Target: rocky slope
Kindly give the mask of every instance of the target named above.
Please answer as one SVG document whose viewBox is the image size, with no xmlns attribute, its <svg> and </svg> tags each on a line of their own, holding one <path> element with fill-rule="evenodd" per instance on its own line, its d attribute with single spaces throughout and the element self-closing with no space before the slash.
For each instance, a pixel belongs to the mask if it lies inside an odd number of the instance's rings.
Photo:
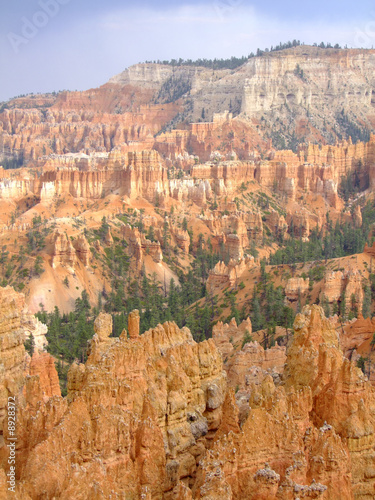
<svg viewBox="0 0 375 500">
<path fill-rule="evenodd" d="M 371 499 L 375 494 L 374 454 L 375 392 L 360 370 L 343 357 L 335 329 L 319 307 L 311 306 L 296 317 L 293 340 L 287 351 L 285 369 L 275 378 L 267 374 L 234 392 L 229 388 L 238 376 L 229 368 L 225 377 L 220 354 L 212 339 L 196 345 L 186 327 L 180 331 L 174 323 L 166 323 L 139 336 L 139 315 L 137 310 L 129 315 L 128 332 L 124 330 L 119 339 L 111 338 L 112 321 L 110 316 L 102 313 L 95 321 L 95 335 L 91 342 L 89 358 L 85 365 L 74 364 L 69 373 L 68 396 L 62 399 L 54 387 L 55 369 L 35 369 L 36 359 L 31 362 L 31 376 L 25 377 L 24 397 L 18 396 L 17 491 L 11 498 L 106 498 L 124 495 L 128 498 L 205 499 L 213 498 L 312 499 Z M 257 366 L 261 371 L 277 366 L 277 357 L 253 344 L 248 344 L 234 354 L 248 370 Z M 222 351 L 225 336 L 237 332 L 235 323 L 228 326 L 219 325 L 214 338 Z M 0 479 L 5 492 L 6 451 L 3 446 L 1 453 L 3 468 Z M 251 322 L 244 325 L 251 330 Z"/>
<path fill-rule="evenodd" d="M 87 232 L 97 230 L 103 217 L 113 218 L 132 210 L 142 212 L 138 219 L 127 217 L 126 225 L 142 225 L 148 230 L 154 227 L 154 240 L 145 232 L 116 227 L 119 223 L 116 219 L 110 224 L 114 236 L 125 241 L 138 273 L 145 267 L 147 273 L 167 283 L 195 259 L 200 235 L 206 239 L 205 244 L 225 260 L 226 270 L 223 265 L 211 270 L 208 286 L 213 292 L 225 283 L 232 285 L 245 268 L 244 264 L 249 254 L 267 256 L 292 235 L 307 242 L 313 229 L 328 229 L 327 212 L 332 221 L 351 222 L 357 227 L 363 225 L 361 207 L 373 195 L 375 140 L 354 143 L 350 138 L 328 146 L 320 133 L 298 135 L 294 150 L 282 149 L 268 137 L 272 111 L 284 128 L 280 135 L 293 133 L 283 125 L 292 117 L 303 116 L 308 105 L 311 121 L 320 129 L 318 114 L 327 108 L 326 120 L 338 113 L 342 96 L 350 113 L 353 91 L 356 99 L 355 111 L 363 126 L 371 122 L 371 96 L 373 52 L 298 47 L 254 58 L 235 70 L 210 71 L 205 68 L 147 64 L 130 68 L 100 88 L 84 92 L 17 99 L 7 104 L 0 116 L 0 149 L 4 165 L 13 158 L 24 159 L 24 168 L 12 170 L 0 169 L 0 244 L 12 254 L 29 244 L 35 218 L 47 219 L 45 232 L 59 231 L 64 237 L 46 239 L 46 245 L 31 252 L 27 261 L 28 279 L 22 281 L 3 266 L 0 272 L 3 281 L 24 290 L 31 310 L 36 311 L 42 302 L 49 311 L 56 305 L 66 311 L 71 310 L 82 289 L 90 289 L 92 302 L 111 284 L 103 266 L 108 244 L 87 239 Z M 346 302 L 355 294 L 358 305 L 362 303 L 360 279 L 346 275 L 341 279 L 336 275 L 326 278 L 321 298 L 327 296 L 331 305 L 335 294 L 347 291 Z M 188 99 L 195 103 L 180 128 L 162 134 L 167 124 L 187 107 L 183 93 L 177 100 L 176 88 L 190 92 Z M 343 199 L 342 179 L 356 183 L 355 199 Z M 176 248 L 183 251 L 174 267 L 163 255 Z M 189 123 L 202 106 L 207 108 L 205 118 L 213 121 Z M 42 258 L 45 272 L 38 278 L 32 270 L 37 256 Z M 290 304 L 295 305 L 299 287 L 290 283 Z M 231 95 L 235 113 L 224 112 Z M 72 277 L 75 283 L 70 288 L 61 284 Z M 336 119 L 335 130 L 342 130 Z M 261 96 L 253 93 L 261 88 Z"/>
<path fill-rule="evenodd" d="M 287 146 L 297 147 L 298 142 L 333 143 L 338 139 L 352 137 L 356 139 L 367 137 L 373 129 L 375 84 L 373 74 L 375 55 L 373 50 L 345 50 L 300 46 L 292 49 L 267 53 L 251 59 L 235 70 L 214 70 L 197 66 L 176 66 L 156 64 L 138 64 L 127 69 L 99 88 L 83 92 L 64 92 L 54 97 L 43 98 L 34 96 L 14 100 L 1 106 L 4 110 L 0 115 L 1 145 L 5 154 L 17 154 L 22 151 L 26 159 L 36 159 L 43 154 L 88 151 L 109 151 L 114 147 L 131 150 L 143 143 L 142 149 L 152 149 L 155 135 L 167 127 L 196 122 L 203 120 L 214 122 L 208 129 L 209 135 L 216 143 L 215 150 L 223 140 L 244 153 L 249 146 L 266 148 L 272 139 L 277 149 L 283 149 Z M 191 137 L 182 130 L 172 133 L 175 144 L 187 142 L 194 153 L 203 156 L 206 148 L 202 141 L 202 131 L 199 123 L 194 123 Z M 222 124 L 230 116 L 237 117 L 232 128 Z M 164 144 L 160 147 L 166 152 L 177 146 Z"/>
<path fill-rule="evenodd" d="M 264 54 L 260 57 L 253 58 L 235 70 L 211 70 L 199 67 L 180 66 L 176 67 L 150 64 L 133 66 L 111 80 L 110 83 L 124 86 L 128 85 L 143 89 L 152 89 L 159 100 L 167 100 L 179 90 L 182 97 L 188 94 L 192 109 L 187 112 L 189 121 L 196 121 L 201 117 L 203 109 L 206 117 L 212 118 L 215 113 L 223 113 L 226 109 L 249 119 L 262 119 L 267 127 L 271 126 L 274 132 L 286 136 L 294 134 L 331 140 L 337 132 L 345 129 L 339 115 L 343 113 L 353 117 L 353 121 L 370 124 L 373 115 L 374 85 L 373 71 L 375 58 L 373 51 L 357 50 L 323 49 L 305 46 L 301 46 L 292 49 Z M 298 120 L 293 124 L 296 116 Z"/>
<path fill-rule="evenodd" d="M 6 408 L 9 395 L 19 396 L 23 387 L 25 374 L 37 372 L 45 374 L 44 365 L 49 365 L 52 359 L 48 353 L 42 353 L 47 344 L 45 336 L 47 332 L 47 328 L 29 313 L 25 305 L 25 298 L 23 294 L 16 293 L 11 287 L 0 288 L 0 325 L 1 330 L 0 337 L 0 427 L 1 431 L 0 438 L 2 445 L 4 444 L 2 430 L 6 417 Z M 35 353 L 31 361 L 26 354 L 24 343 L 31 335 L 35 346 Z M 57 376 L 52 383 L 54 389 L 47 389 L 47 395 L 60 393 Z M 56 375 L 53 363 L 52 364 L 53 369 Z"/>
</svg>

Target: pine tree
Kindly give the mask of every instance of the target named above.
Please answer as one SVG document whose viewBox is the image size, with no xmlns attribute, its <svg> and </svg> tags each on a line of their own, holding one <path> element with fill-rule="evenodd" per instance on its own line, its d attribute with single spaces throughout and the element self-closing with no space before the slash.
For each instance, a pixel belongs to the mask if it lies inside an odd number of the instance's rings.
<svg viewBox="0 0 375 500">
<path fill-rule="evenodd" d="M 340 298 L 339 311 L 341 317 L 344 318 L 345 318 L 346 314 L 346 295 L 344 290 Z"/>
<path fill-rule="evenodd" d="M 371 315 L 371 291 L 369 286 L 365 284 L 364 289 L 364 295 L 362 307 L 362 313 L 364 318 L 370 317 Z"/>
<path fill-rule="evenodd" d="M 25 348 L 29 355 L 32 357 L 35 349 L 35 343 L 34 336 L 30 333 L 29 337 L 28 338 L 24 343 Z"/>
<path fill-rule="evenodd" d="M 329 302 L 327 297 L 324 294 L 322 301 L 322 305 L 324 312 L 324 313 L 327 318 L 331 315 Z"/>
<path fill-rule="evenodd" d="M 154 228 L 151 224 L 150 226 L 147 234 L 147 239 L 151 241 L 152 242 L 156 241 L 155 237 Z"/>
<path fill-rule="evenodd" d="M 40 276 L 44 271 L 44 269 L 42 265 L 43 264 L 43 260 L 41 256 L 38 255 L 36 258 L 34 266 L 34 273 L 36 276 Z"/>
<path fill-rule="evenodd" d="M 263 325 L 263 321 L 259 299 L 256 290 L 256 288 L 254 288 L 254 292 L 252 300 L 251 309 L 252 311 L 251 318 L 253 329 L 253 331 L 257 331 L 261 329 Z"/>
</svg>

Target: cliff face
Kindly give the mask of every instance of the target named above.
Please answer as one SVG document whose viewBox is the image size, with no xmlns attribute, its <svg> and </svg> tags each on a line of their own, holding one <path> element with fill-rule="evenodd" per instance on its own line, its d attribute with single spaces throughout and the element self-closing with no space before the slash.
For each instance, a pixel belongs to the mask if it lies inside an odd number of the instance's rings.
<svg viewBox="0 0 375 500">
<path fill-rule="evenodd" d="M 292 345 L 288 352 L 288 356 L 286 372 L 286 387 L 302 388 L 307 386 L 311 388 L 313 401 L 312 410 L 312 421 L 318 426 L 326 422 L 340 435 L 350 454 L 352 465 L 352 484 L 353 492 L 356 498 L 363 498 L 374 493 L 375 487 L 375 476 L 368 471 L 373 467 L 374 427 L 374 416 L 375 394 L 370 384 L 359 369 L 352 363 L 343 357 L 338 347 L 338 338 L 336 332 L 325 318 L 320 308 L 315 307 L 305 310 L 303 315 L 298 315 L 295 322 L 295 334 Z"/>
<path fill-rule="evenodd" d="M 322 197 L 330 207 L 341 209 L 342 203 L 338 195 L 338 186 L 342 176 L 352 170 L 365 177 L 363 187 L 372 186 L 375 175 L 373 160 L 375 156 L 375 140 L 373 136 L 368 144 L 360 143 L 354 146 L 344 143 L 326 150 L 318 150 L 312 157 L 306 152 L 307 161 L 304 154 L 295 155 L 295 162 L 290 158 L 286 161 L 272 159 L 273 153 L 269 153 L 268 160 L 223 160 L 218 163 L 213 162 L 208 158 L 205 164 L 189 166 L 181 172 L 183 178 L 174 178 L 170 175 L 169 164 L 177 161 L 160 156 L 156 150 L 146 149 L 141 142 L 139 150 L 133 145 L 130 151 L 113 150 L 109 153 L 99 153 L 100 148 L 88 155 L 82 153 L 44 156 L 28 166 L 36 166 L 38 170 L 12 171 L 0 170 L 0 199 L 17 201 L 29 195 L 34 195 L 43 202 L 50 203 L 57 198 L 68 194 L 75 198 L 99 199 L 113 193 L 134 199 L 139 196 L 162 205 L 171 201 L 191 201 L 202 208 L 219 200 L 221 209 L 225 211 L 224 199 L 236 198 L 241 185 L 257 182 L 260 187 L 278 191 L 286 201 L 295 201 L 298 194 L 308 192 Z M 253 212 L 242 220 L 254 239 L 261 239 L 262 222 L 259 214 Z M 285 231 L 285 220 L 280 219 L 281 215 L 274 211 L 268 214 L 267 223 L 271 230 Z M 361 222 L 358 213 L 355 220 L 357 225 Z"/>
<path fill-rule="evenodd" d="M 22 327 L 22 316 L 24 308 L 24 296 L 15 292 L 10 286 L 6 288 L 0 288 L 0 347 L 1 351 L 0 366 L 0 429 L 3 430 L 3 425 L 6 415 L 6 406 L 8 402 L 8 396 L 19 395 L 24 382 L 24 373 L 26 366 L 26 361 L 24 345 L 25 337 L 24 331 Z"/>
<path fill-rule="evenodd" d="M 277 115 L 287 119 L 288 113 L 287 108 L 301 111 L 305 117 L 307 108 L 318 119 L 316 128 L 322 131 L 320 120 L 318 116 L 319 110 L 323 112 L 325 119 L 332 123 L 336 121 L 338 115 L 344 109 L 348 114 L 358 105 L 355 114 L 364 116 L 373 114 L 373 69 L 375 62 L 375 55 L 373 51 L 365 52 L 358 50 L 330 50 L 326 52 L 322 49 L 302 46 L 279 54 L 272 53 L 261 58 L 255 58 L 247 63 L 243 69 L 245 81 L 241 108 L 241 112 L 251 116 L 258 115 L 262 112 L 274 124 L 274 119 L 270 117 L 271 109 L 278 109 Z"/>
<path fill-rule="evenodd" d="M 227 265 L 223 262 L 217 263 L 214 268 L 210 271 L 206 286 L 210 292 L 214 292 L 216 288 L 221 288 L 225 286 L 238 286 L 241 276 L 245 270 L 255 266 L 254 257 L 247 257 L 239 260 L 231 259 Z"/>
<path fill-rule="evenodd" d="M 220 350 L 232 358 L 227 368 L 229 385 L 236 383 L 240 388 L 236 394 L 227 386 L 220 355 L 212 339 L 196 345 L 187 329 L 179 330 L 174 323 L 166 323 L 139 336 L 139 312 L 129 314 L 128 334 L 124 329 L 119 339 L 111 338 L 112 316 L 101 313 L 95 322 L 95 335 L 91 341 L 87 365 L 73 365 L 69 373 L 68 396 L 64 399 L 54 392 L 52 373 L 48 383 L 36 373 L 26 380 L 25 399 L 18 412 L 18 433 L 19 476 L 17 483 L 19 498 L 36 498 L 53 495 L 57 498 L 92 498 L 126 494 L 129 498 L 204 499 L 216 498 L 235 499 L 338 499 L 367 499 L 375 494 L 375 478 L 373 474 L 375 392 L 359 370 L 343 356 L 339 347 L 337 334 L 318 306 L 311 306 L 296 317 L 294 336 L 286 357 L 272 354 L 275 348 L 265 351 L 256 343 L 248 343 L 238 351 L 227 351 L 228 337 L 251 333 L 251 321 L 215 327 L 214 340 Z M 259 369 L 264 375 L 248 384 L 242 384 L 239 367 Z M 270 369 L 279 370 L 279 377 L 270 376 Z M 286 358 L 284 375 L 280 375 Z"/>
<path fill-rule="evenodd" d="M 33 375 L 37 373 L 43 378 L 42 385 L 43 391 L 49 396 L 53 394 L 60 394 L 60 390 L 57 375 L 52 357 L 41 350 L 47 345 L 45 335 L 48 329 L 28 312 L 25 306 L 25 296 L 16 292 L 10 287 L 0 288 L 0 418 L 0 460 L 4 454 L 4 436 L 7 431 L 6 426 L 7 405 L 9 396 L 22 400 L 22 392 L 25 382 L 25 378 L 29 373 Z M 24 343 L 31 334 L 34 339 L 35 353 L 31 360 L 24 349 Z M 52 379 L 51 385 L 47 380 Z"/>
<path fill-rule="evenodd" d="M 371 437 L 374 431 L 373 409 L 374 401 L 374 391 L 360 370 L 343 357 L 339 349 L 337 334 L 318 306 L 312 306 L 296 317 L 294 338 L 287 354 L 284 376 L 284 383 L 276 382 L 269 375 L 248 387 L 240 388 L 236 395 L 240 413 L 234 404 L 227 404 L 223 419 L 228 419 L 229 423 L 241 419 L 243 423 L 241 431 L 232 427 L 233 433 L 217 437 L 213 448 L 204 458 L 195 486 L 195 498 L 213 498 L 218 495 L 229 498 L 311 498 L 335 499 L 339 496 L 343 498 L 369 498 L 375 493 L 372 475 L 374 445 Z M 249 355 L 248 363 L 260 366 L 264 361 L 264 354 L 253 344 L 247 344 L 230 362 L 234 367 Z M 229 382 L 237 380 L 237 373 L 228 370 Z M 219 340 L 223 334 L 218 331 L 214 336 Z"/>
<path fill-rule="evenodd" d="M 255 390 L 254 387 L 262 384 L 267 377 L 272 376 L 275 380 L 280 381 L 280 376 L 284 370 L 284 365 L 286 361 L 286 348 L 276 345 L 269 349 L 265 349 L 257 342 L 251 338 L 252 326 L 250 318 L 237 325 L 234 317 L 229 324 L 225 324 L 218 322 L 213 328 L 212 337 L 214 342 L 222 356 L 224 361 L 224 367 L 228 376 L 228 385 L 237 391 L 236 396 L 237 403 L 240 410 L 240 418 L 245 417 L 241 413 L 243 409 L 247 416 L 249 408 L 242 404 L 251 392 Z"/>
<path fill-rule="evenodd" d="M 251 59 L 242 66 L 233 71 L 226 70 L 214 71 L 199 67 L 180 66 L 176 67 L 150 64 L 136 65 L 113 78 L 110 83 L 125 87 L 130 86 L 154 92 L 161 100 L 168 96 L 165 92 L 166 88 L 182 88 L 181 82 L 186 86 L 184 97 L 189 90 L 193 106 L 188 116 L 190 121 L 198 121 L 204 108 L 205 114 L 211 121 L 215 113 L 219 114 L 229 110 L 246 118 L 262 118 L 272 126 L 276 126 L 274 110 L 277 109 L 277 117 L 289 124 L 291 113 L 297 112 L 304 129 L 311 137 L 317 132 L 324 135 L 323 119 L 319 116 L 322 110 L 325 118 L 329 123 L 329 129 L 335 123 L 342 127 L 336 116 L 343 111 L 365 119 L 373 113 L 373 91 L 374 85 L 373 70 L 375 63 L 374 51 L 323 49 L 305 46 L 301 46 L 293 49 L 277 52 L 272 52 Z"/>
<path fill-rule="evenodd" d="M 96 111 L 98 108 L 85 109 L 81 100 L 74 101 L 68 98 L 65 103 L 60 98 L 53 108 L 48 107 L 41 111 L 37 109 L 6 109 L 0 115 L 0 129 L 4 151 L 12 152 L 22 150 L 25 159 L 35 161 L 41 156 L 53 153 L 60 154 L 68 151 L 74 153 L 107 152 L 114 148 L 122 148 L 124 153 L 134 149 L 134 143 L 139 143 L 142 149 L 151 149 L 153 144 L 153 135 L 157 133 L 163 125 L 172 119 L 178 112 L 179 106 L 172 103 L 161 106 L 146 107 L 127 113 L 119 114 L 113 109 L 108 113 Z"/>
<path fill-rule="evenodd" d="M 63 92 L 53 99 L 30 97 L 11 101 L 0 115 L 0 128 L 1 144 L 4 154 L 18 154 L 21 150 L 26 160 L 37 161 L 39 157 L 53 153 L 75 153 L 108 152 L 114 149 L 123 152 L 149 150 L 154 147 L 165 157 L 174 157 L 187 151 L 197 155 L 205 161 L 220 147 L 224 156 L 246 159 L 254 149 L 269 150 L 273 142 L 277 149 L 291 149 L 295 142 L 333 144 L 341 137 L 347 137 L 348 124 L 355 124 L 364 135 L 373 130 L 375 83 L 374 75 L 375 55 L 374 50 L 335 50 L 302 46 L 287 50 L 267 53 L 251 59 L 239 68 L 215 70 L 197 66 L 177 66 L 153 64 L 138 64 L 127 69 L 99 88 L 83 92 Z M 308 164 L 316 164 L 315 158 L 322 155 L 316 148 L 311 147 L 301 153 Z M 184 120 L 191 124 L 189 131 L 177 130 L 156 136 L 164 128 L 175 126 Z M 295 163 L 296 157 L 289 150 L 275 157 L 275 162 Z M 343 166 L 349 158 L 328 149 L 329 156 Z M 334 200 L 333 186 L 327 181 L 320 187 Z M 294 190 L 287 179 L 285 189 Z M 207 123 L 196 123 L 202 120 L 202 109 Z"/>
<path fill-rule="evenodd" d="M 22 440 L 20 451 L 26 458 L 21 476 L 25 489 L 31 497 L 42 493 L 64 498 L 80 495 L 87 499 L 99 489 L 103 495 L 126 493 L 131 498 L 140 498 L 143 494 L 151 498 L 175 498 L 182 478 L 188 484 L 194 477 L 198 462 L 220 423 L 226 385 L 221 360 L 211 340 L 196 345 L 187 329 L 179 330 L 174 323 L 167 323 L 139 336 L 139 317 L 134 312 L 129 319 L 129 339 L 124 331 L 119 339 L 111 339 L 111 316 L 103 314 L 95 321 L 96 334 L 91 342 L 90 355 L 86 365 L 74 365 L 69 374 L 67 401 L 54 397 L 38 408 L 27 402 L 19 417 Z M 39 471 L 47 466 L 48 472 L 44 479 Z M 42 433 L 42 442 L 36 438 Z M 35 418 L 37 412 L 44 417 Z M 29 436 L 22 432 L 27 428 Z"/>
<path fill-rule="evenodd" d="M 352 296 L 354 295 L 359 312 L 362 308 L 363 299 L 362 276 L 357 270 L 349 269 L 345 271 L 337 271 L 327 272 L 324 278 L 321 294 L 321 300 L 326 299 L 330 303 L 337 302 L 345 292 L 345 306 L 347 311 L 350 310 L 352 303 Z"/>
</svg>

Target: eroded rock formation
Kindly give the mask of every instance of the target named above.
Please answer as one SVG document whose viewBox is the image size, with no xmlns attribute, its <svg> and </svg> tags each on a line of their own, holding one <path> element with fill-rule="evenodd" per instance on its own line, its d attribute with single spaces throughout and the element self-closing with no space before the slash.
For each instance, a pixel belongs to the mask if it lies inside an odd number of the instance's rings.
<svg viewBox="0 0 375 500">
<path fill-rule="evenodd" d="M 285 357 L 285 348 L 275 347 L 266 351 L 257 343 L 251 341 L 251 321 L 216 325 L 213 339 L 196 344 L 187 328 L 180 329 L 173 323 L 167 322 L 139 336 L 139 312 L 134 310 L 128 317 L 128 333 L 124 330 L 119 338 L 112 338 L 112 317 L 102 312 L 97 318 L 86 364 L 74 364 L 69 371 L 67 398 L 60 397 L 53 361 L 45 353 L 33 355 L 30 365 L 30 375 L 24 379 L 20 368 L 18 384 L 17 498 L 32 499 L 43 497 L 68 498 L 103 498 L 125 495 L 133 499 L 260 499 L 287 500 L 301 498 L 326 500 L 371 498 L 375 491 L 374 457 L 375 391 L 360 370 L 342 355 L 336 331 L 319 306 L 306 307 L 296 318 L 292 341 Z M 21 296 L 7 293 L 2 303 L 4 321 L 14 317 L 16 329 L 20 329 L 20 313 L 24 303 L 15 300 Z M 238 350 L 227 348 L 237 342 L 237 337 L 247 341 Z M 224 375 L 220 352 L 229 359 Z M 3 469 L 0 474 L 0 484 L 6 484 Z M 5 471 L 3 447 L 0 454 Z M 258 369 L 262 376 L 253 376 Z"/>
<path fill-rule="evenodd" d="M 24 296 L 15 292 L 10 286 L 5 288 L 0 288 L 0 348 L 1 352 L 0 365 L 0 430 L 2 430 L 3 424 L 6 414 L 6 406 L 8 402 L 8 396 L 18 395 L 22 388 L 24 381 L 24 373 L 26 365 L 25 351 L 24 347 L 25 335 L 22 325 L 22 316 L 24 308 Z"/>
<path fill-rule="evenodd" d="M 331 304 L 340 300 L 344 297 L 345 299 L 345 307 L 346 311 L 350 311 L 354 301 L 359 311 L 362 309 L 363 297 L 364 297 L 362 283 L 362 276 L 360 271 L 350 268 L 346 270 L 332 271 L 326 272 L 320 296 L 322 300 L 326 300 Z"/>
<path fill-rule="evenodd" d="M 27 401 L 19 416 L 21 441 L 20 451 L 26 458 L 22 463 L 20 486 L 32 497 L 39 491 L 59 497 L 76 497 L 80 494 L 88 498 L 100 490 L 105 497 L 111 494 L 126 495 L 136 498 L 176 498 L 181 486 L 179 482 L 183 478 L 186 485 L 191 485 L 200 459 L 220 424 L 226 385 L 220 356 L 211 340 L 196 345 L 188 329 L 179 330 L 174 323 L 165 323 L 139 337 L 139 315 L 135 312 L 129 316 L 129 340 L 124 334 L 118 339 L 109 338 L 112 326 L 110 315 L 100 314 L 95 323 L 95 335 L 91 342 L 89 359 L 85 365 L 73 365 L 69 374 L 67 399 L 53 398 L 36 406 Z M 49 473 L 43 478 L 39 472 L 46 467 Z M 31 438 L 24 433 L 27 428 Z M 37 414 L 45 417 L 36 418 Z"/>
<path fill-rule="evenodd" d="M 22 391 L 29 368 L 28 358 L 23 343 L 32 335 L 34 339 L 35 353 L 30 363 L 33 371 L 45 374 L 46 370 L 41 365 L 47 366 L 50 373 L 55 370 L 51 355 L 41 352 L 47 343 L 45 336 L 47 328 L 28 312 L 25 306 L 25 295 L 15 292 L 10 286 L 0 289 L 0 406 L 0 449 L 3 445 L 3 426 L 6 422 L 6 407 L 9 396 L 18 398 L 22 396 Z M 51 388 L 45 388 L 48 395 L 59 392 L 58 379 L 54 378 Z"/>
<path fill-rule="evenodd" d="M 290 278 L 287 283 L 285 290 L 286 300 L 293 303 L 297 301 L 302 298 L 303 294 L 309 289 L 309 279 L 299 278 Z"/>
<path fill-rule="evenodd" d="M 59 266 L 67 267 L 71 272 L 74 272 L 74 268 L 76 261 L 76 252 L 74 247 L 72 243 L 67 234 L 60 231 L 56 231 L 54 235 L 53 242 L 54 244 L 52 262 L 52 267 L 55 268 Z"/>
<path fill-rule="evenodd" d="M 129 245 L 130 254 L 135 260 L 135 264 L 137 269 L 141 269 L 145 255 L 150 255 L 154 261 L 154 262 L 159 263 L 163 260 L 163 255 L 161 247 L 159 241 L 151 241 L 146 238 L 144 234 L 140 232 L 137 228 L 132 228 L 128 225 L 124 225 L 121 229 L 122 235 Z"/>
<path fill-rule="evenodd" d="M 207 282 L 207 288 L 212 294 L 215 290 L 229 286 L 240 285 L 240 279 L 245 270 L 255 266 L 254 257 L 250 256 L 238 260 L 232 259 L 229 261 L 228 265 L 221 261 L 217 263 L 213 269 L 209 272 L 209 276 Z"/>
</svg>

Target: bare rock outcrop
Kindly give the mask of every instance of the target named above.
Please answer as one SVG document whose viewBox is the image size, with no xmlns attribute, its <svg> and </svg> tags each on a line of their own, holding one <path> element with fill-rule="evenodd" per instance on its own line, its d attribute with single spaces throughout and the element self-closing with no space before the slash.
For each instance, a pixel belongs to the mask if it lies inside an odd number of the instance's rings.
<svg viewBox="0 0 375 500">
<path fill-rule="evenodd" d="M 285 295 L 287 301 L 292 303 L 298 301 L 309 288 L 309 278 L 306 279 L 298 277 L 296 278 L 292 278 L 288 279 L 285 289 Z"/>
<path fill-rule="evenodd" d="M 128 328 L 129 338 L 132 339 L 136 339 L 139 337 L 140 331 L 140 317 L 139 312 L 138 310 L 134 310 L 129 314 L 128 319 Z"/>
<path fill-rule="evenodd" d="M 228 385 L 238 391 L 238 403 L 241 407 L 241 398 L 245 397 L 249 397 L 254 385 L 260 385 L 264 381 L 266 377 L 271 375 L 275 380 L 279 380 L 284 370 L 284 366 L 286 361 L 286 348 L 276 345 L 268 349 L 264 349 L 259 343 L 253 340 L 252 335 L 252 327 L 250 317 L 237 326 L 235 319 L 233 317 L 229 324 L 225 324 L 218 322 L 213 328 L 212 337 L 218 349 L 223 356 L 224 366 L 228 376 Z"/>
<path fill-rule="evenodd" d="M 374 491 L 374 481 L 372 472 L 374 464 L 374 390 L 356 366 L 344 358 L 340 350 L 338 336 L 331 323 L 325 318 L 321 308 L 313 306 L 305 308 L 302 314 L 297 315 L 294 327 L 295 333 L 288 352 L 283 382 L 275 383 L 269 375 L 259 384 L 253 384 L 249 393 L 240 389 L 236 396 L 240 407 L 239 417 L 243 422 L 241 430 L 221 435 L 220 431 L 212 449 L 207 453 L 200 468 L 194 488 L 195 498 L 213 498 L 222 493 L 226 498 L 277 499 L 316 498 L 333 500 L 337 498 L 370 498 Z M 228 414 L 224 411 L 225 419 L 233 419 Z M 250 343 L 244 349 L 255 345 Z M 248 404 L 247 414 L 244 408 Z"/>
<path fill-rule="evenodd" d="M 43 394 L 43 400 L 45 401 L 54 396 L 61 396 L 61 393 L 58 376 L 55 365 L 55 362 L 53 358 L 49 353 L 41 351 L 35 351 L 31 359 L 29 367 L 29 375 L 33 377 L 37 376 L 39 379 L 40 389 Z"/>
<path fill-rule="evenodd" d="M 90 261 L 91 255 L 90 246 L 84 234 L 83 234 L 73 241 L 73 246 L 76 252 L 78 259 L 82 262 L 85 267 L 87 267 L 90 265 Z"/>
<path fill-rule="evenodd" d="M 295 323 L 295 333 L 292 346 L 289 350 L 285 374 L 286 386 L 295 388 L 310 387 L 312 392 L 313 402 L 313 409 L 312 414 L 315 425 L 320 426 L 326 422 L 333 427 L 348 448 L 351 458 L 353 491 L 358 498 L 365 498 L 368 493 L 374 491 L 375 485 L 375 477 L 366 473 L 368 467 L 373 467 L 374 453 L 374 435 L 375 421 L 374 417 L 375 403 L 375 392 L 361 371 L 341 353 L 337 334 L 332 325 L 325 317 L 321 308 L 314 306 L 304 310 L 303 314 L 297 315 Z"/>
<path fill-rule="evenodd" d="M 59 266 L 65 267 L 72 272 L 74 272 L 74 267 L 77 260 L 76 256 L 76 252 L 72 243 L 67 234 L 57 230 L 55 233 L 53 240 L 54 247 L 53 250 L 52 263 L 52 267 L 55 268 Z"/>
<path fill-rule="evenodd" d="M 213 293 L 215 290 L 229 286 L 239 285 L 240 278 L 245 271 L 255 265 L 254 257 L 249 256 L 237 260 L 232 258 L 227 265 L 221 261 L 216 264 L 214 268 L 210 271 L 206 286 L 209 291 Z"/>
<path fill-rule="evenodd" d="M 358 311 L 361 311 L 364 297 L 362 283 L 362 274 L 357 270 L 350 269 L 344 270 L 326 272 L 320 296 L 321 301 L 326 300 L 331 304 L 340 300 L 345 295 L 345 307 L 346 311 L 350 311 L 354 301 L 357 307 Z"/>
<path fill-rule="evenodd" d="M 109 337 L 111 330 L 111 315 L 101 314 L 95 322 L 95 335 L 91 343 L 89 359 L 85 365 L 73 365 L 69 373 L 68 399 L 55 398 L 39 404 L 38 409 L 30 406 L 21 411 L 20 424 L 24 438 L 22 446 L 23 457 L 20 484 L 30 496 L 52 493 L 58 497 L 83 495 L 90 498 L 99 487 L 105 496 L 125 493 L 133 498 L 176 498 L 181 490 L 180 478 L 188 485 L 193 481 L 200 459 L 205 452 L 206 440 L 212 438 L 220 424 L 226 385 L 220 356 L 211 340 L 196 344 L 187 328 L 181 330 L 173 323 L 166 323 L 137 337 L 139 315 L 134 311 L 129 320 L 129 339 L 123 336 L 119 339 Z M 41 415 L 50 415 L 48 422 L 36 417 L 36 412 Z M 26 427 L 33 438 L 27 441 L 23 431 Z"/>
<path fill-rule="evenodd" d="M 41 322 L 33 315 L 25 311 L 22 317 L 22 326 L 24 330 L 25 338 L 28 339 L 32 335 L 36 351 L 37 350 L 42 351 L 46 347 L 48 343 L 46 339 L 46 335 L 48 330 L 46 325 Z"/>
<path fill-rule="evenodd" d="M 132 228 L 128 225 L 124 225 L 121 230 L 123 236 L 129 244 L 129 248 L 131 256 L 135 259 L 137 269 L 141 269 L 145 255 L 150 255 L 154 261 L 154 262 L 159 263 L 163 261 L 163 255 L 160 243 L 159 241 L 151 241 L 146 238 L 144 234 L 140 232 L 137 228 Z"/>
<path fill-rule="evenodd" d="M 22 323 L 25 304 L 25 300 L 23 295 L 16 292 L 9 286 L 5 288 L 0 288 L 0 390 L 0 440 L 2 440 L 3 428 L 3 424 L 6 414 L 6 408 L 8 401 L 8 396 L 14 397 L 19 395 L 23 386 L 26 366 L 26 360 L 24 342 L 26 338 Z M 0 443 L 0 448 L 3 444 L 4 443 Z"/>
<path fill-rule="evenodd" d="M 102 313 L 97 318 L 86 364 L 74 364 L 69 371 L 67 399 L 60 396 L 53 361 L 45 354 L 35 354 L 31 360 L 30 376 L 19 380 L 19 392 L 24 383 L 18 411 L 18 466 L 17 493 L 19 498 L 32 499 L 52 495 L 56 498 L 89 498 L 127 495 L 131 498 L 184 499 L 309 499 L 334 500 L 338 497 L 349 500 L 370 498 L 375 490 L 374 457 L 375 391 L 360 370 L 342 355 L 338 336 L 331 321 L 326 319 L 320 306 L 312 306 L 297 315 L 294 326 L 295 332 L 288 350 L 284 371 L 285 348 L 263 349 L 257 342 L 247 341 L 240 350 L 227 352 L 228 337 L 251 335 L 250 319 L 239 326 L 233 321 L 228 325 L 216 324 L 213 339 L 196 344 L 189 330 L 168 322 L 139 336 L 139 312 L 134 310 L 129 316 L 128 335 L 112 338 L 112 316 Z M 263 377 L 245 382 L 250 367 L 264 370 Z M 227 378 L 223 372 L 220 351 L 231 358 Z M 8 313 L 8 325 L 10 308 L 22 309 L 22 303 L 13 303 L 11 298 L 2 302 Z M 272 376 L 272 370 L 279 370 L 279 377 Z M 226 377 L 233 388 L 227 389 Z M 234 394 L 234 382 L 240 387 Z M 5 481 L 0 472 L 0 485 Z"/>
</svg>

